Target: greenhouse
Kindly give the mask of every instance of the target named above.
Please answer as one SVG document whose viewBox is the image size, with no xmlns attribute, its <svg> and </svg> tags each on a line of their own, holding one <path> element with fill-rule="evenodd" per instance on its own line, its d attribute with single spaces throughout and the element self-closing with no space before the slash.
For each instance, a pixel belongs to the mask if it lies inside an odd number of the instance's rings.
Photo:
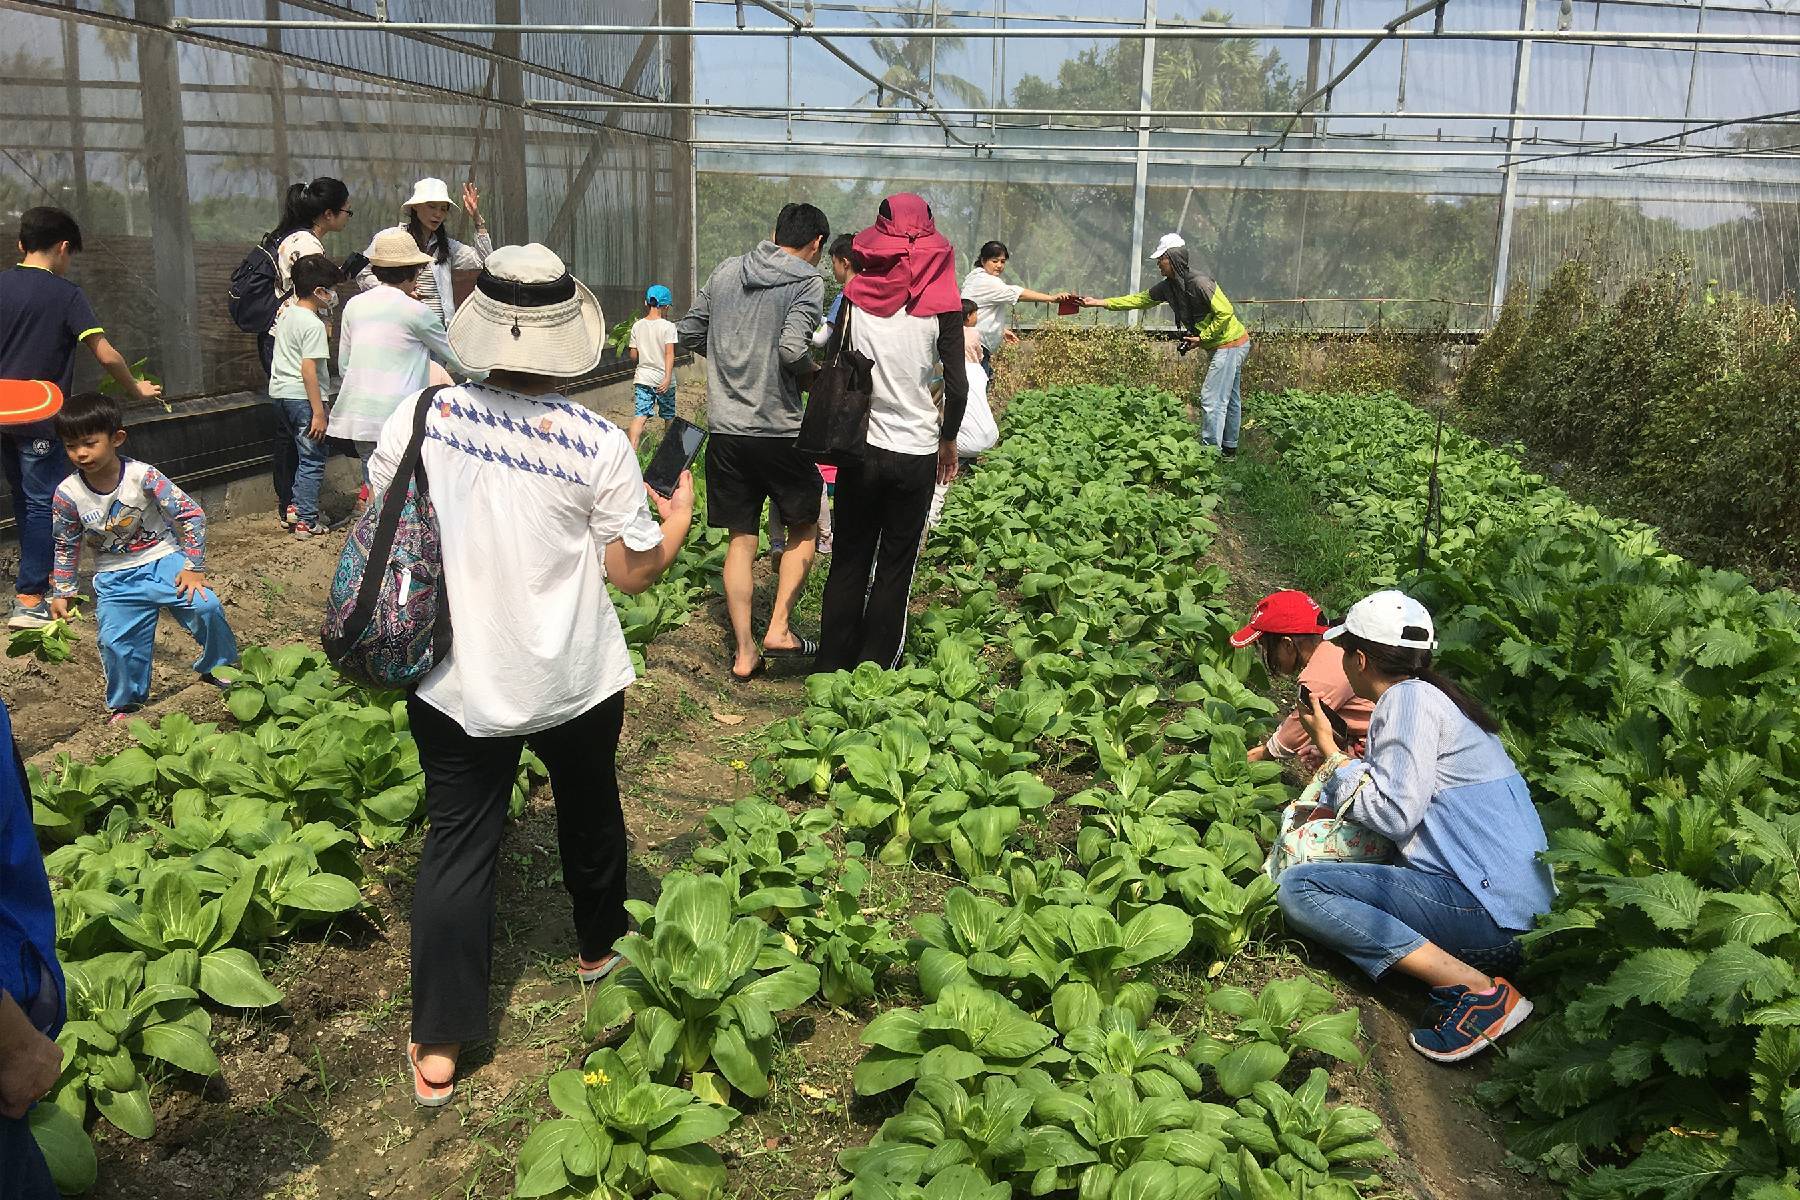
<svg viewBox="0 0 1800 1200">
<path fill-rule="evenodd" d="M 17 575 L 0 678 L 0 955 L 0 1199 L 604 1197 L 608 1200 L 1800 1200 L 1800 101 L 1797 0 L 549 0 L 6 0 L 0 206 L 18 245 L 0 275 L 0 547 Z"/>
</svg>

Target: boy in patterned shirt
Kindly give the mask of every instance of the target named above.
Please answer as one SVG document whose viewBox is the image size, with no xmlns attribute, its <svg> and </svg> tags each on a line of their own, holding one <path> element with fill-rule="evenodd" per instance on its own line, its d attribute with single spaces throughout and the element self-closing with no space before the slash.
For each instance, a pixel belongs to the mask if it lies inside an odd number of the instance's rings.
<svg viewBox="0 0 1800 1200">
<path fill-rule="evenodd" d="M 99 646 L 106 675 L 109 721 L 120 721 L 143 704 L 149 693 L 156 631 L 161 609 L 168 608 L 203 648 L 193 667 L 203 681 L 225 687 L 211 672 L 237 662 L 237 646 L 216 594 L 208 588 L 204 574 L 205 516 L 197 504 L 154 467 L 118 454 L 126 438 L 118 405 L 105 395 L 85 393 L 70 397 L 57 417 L 58 433 L 76 470 L 56 488 L 52 513 L 55 550 L 51 586 L 53 616 L 66 617 L 76 590 L 76 570 L 83 539 L 95 555 L 93 580 Z"/>
</svg>

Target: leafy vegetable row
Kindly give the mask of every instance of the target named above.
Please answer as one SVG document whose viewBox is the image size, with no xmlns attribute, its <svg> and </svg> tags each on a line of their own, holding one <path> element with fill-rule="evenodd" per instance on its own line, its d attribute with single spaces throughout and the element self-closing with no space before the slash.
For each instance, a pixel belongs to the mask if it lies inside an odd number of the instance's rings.
<svg viewBox="0 0 1800 1200">
<path fill-rule="evenodd" d="M 46 858 L 57 908 L 58 952 L 66 973 L 69 1018 L 59 1038 L 65 1066 L 49 1101 L 33 1109 L 32 1124 L 63 1190 L 80 1192 L 93 1183 L 96 1159 L 84 1128 L 90 1109 L 131 1137 L 152 1136 L 151 1082 L 170 1071 L 210 1077 L 221 1069 L 212 1044 L 212 1008 L 259 1009 L 279 1003 L 283 994 L 267 980 L 257 956 L 267 944 L 359 907 L 360 851 L 395 842 L 423 818 L 423 779 L 400 699 L 362 693 L 338 677 L 318 654 L 296 646 L 274 651 L 247 647 L 227 701 L 238 728 L 196 723 L 181 713 L 130 725 L 136 745 L 96 764 L 62 758 L 50 771 L 28 770 L 39 839 L 56 847 Z M 537 763 L 531 759 L 522 772 L 513 803 L 520 810 Z"/>
<path fill-rule="evenodd" d="M 1800 1196 L 1800 820 L 1800 605 L 1789 591 L 1758 593 L 1739 575 L 1695 566 L 1660 550 L 1650 530 L 1579 505 L 1505 454 L 1446 429 L 1443 447 L 1445 533 L 1422 577 L 1406 582 L 1439 615 L 1444 661 L 1494 707 L 1543 808 L 1560 892 L 1555 910 L 1530 937 L 1531 986 L 1539 1013 L 1485 1092 L 1516 1117 L 1514 1146 L 1583 1199 L 1764 1200 Z M 1260 400 L 1261 421 L 1281 450 L 1282 469 L 1305 485 L 1398 578 L 1411 568 L 1435 423 L 1396 398 L 1289 394 Z"/>
<path fill-rule="evenodd" d="M 1274 917 L 1273 888 L 1258 870 L 1284 792 L 1275 766 L 1245 762 L 1245 739 L 1275 708 L 1245 685 L 1253 657 L 1228 650 L 1223 572 L 1204 563 L 1220 478 L 1167 393 L 1077 387 L 1014 400 L 1005 445 L 957 490 L 927 558 L 948 592 L 915 625 L 910 668 L 813 677 L 804 714 L 773 728 L 758 771 L 768 794 L 715 810 L 691 869 L 666 877 L 657 905 L 633 905 L 639 929 L 619 944 L 628 962 L 590 996 L 585 1034 L 612 1043 L 551 1082 L 560 1117 L 535 1128 L 519 1155 L 518 1195 L 652 1194 L 707 1200 L 725 1187 L 725 1164 L 708 1144 L 767 1092 L 780 1014 L 812 1001 L 884 1007 L 867 1026 L 851 1086 L 860 1096 L 912 1090 L 869 1147 L 844 1154 L 845 1192 L 860 1198 L 1040 1195 L 1354 1198 L 1385 1151 L 1370 1113 L 1329 1103 L 1323 1061 L 1360 1059 L 1354 1012 L 1333 1012 L 1331 993 L 1303 979 L 1209 990 L 1196 1036 L 1181 1038 L 1157 1021 L 1171 1000 L 1163 965 L 1194 958 L 1215 977 Z M 867 886 L 878 873 L 922 862 L 960 878 L 940 913 L 914 917 L 910 938 Z M 1092 780 L 1062 802 L 1081 817 L 1071 846 L 1051 835 L 1049 770 Z"/>
</svg>

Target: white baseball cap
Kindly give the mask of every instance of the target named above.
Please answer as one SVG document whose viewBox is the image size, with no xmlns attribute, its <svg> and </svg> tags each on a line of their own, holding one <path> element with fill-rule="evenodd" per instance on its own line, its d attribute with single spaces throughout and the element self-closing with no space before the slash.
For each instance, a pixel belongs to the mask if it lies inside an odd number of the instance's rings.
<svg viewBox="0 0 1800 1200">
<path fill-rule="evenodd" d="M 438 203 L 451 204 L 452 202 L 447 186 L 443 180 L 435 177 L 426 177 L 415 182 L 413 194 L 403 205 L 403 209 L 430 203 Z"/>
<path fill-rule="evenodd" d="M 1185 247 L 1185 240 L 1177 233 L 1166 233 L 1159 241 L 1154 250 L 1148 257 L 1152 260 L 1158 259 L 1172 249 Z"/>
<path fill-rule="evenodd" d="M 1348 633 L 1371 643 L 1405 649 L 1434 650 L 1437 646 L 1432 616 L 1425 606 L 1398 590 L 1384 590 L 1373 593 L 1354 604 L 1341 622 L 1327 630 L 1323 636 L 1326 640 L 1334 640 Z"/>
</svg>

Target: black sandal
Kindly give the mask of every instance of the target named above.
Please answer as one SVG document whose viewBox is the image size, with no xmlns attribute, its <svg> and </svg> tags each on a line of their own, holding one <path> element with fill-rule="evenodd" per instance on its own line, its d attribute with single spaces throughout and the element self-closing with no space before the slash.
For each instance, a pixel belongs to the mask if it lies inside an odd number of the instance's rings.
<svg viewBox="0 0 1800 1200">
<path fill-rule="evenodd" d="M 749 683 L 765 673 L 767 666 L 767 660 L 759 658 L 757 664 L 746 674 L 739 674 L 728 665 L 728 675 L 732 683 L 741 685 Z"/>
<path fill-rule="evenodd" d="M 819 644 L 801 636 L 798 647 L 770 647 L 765 643 L 762 648 L 763 658 L 816 658 L 819 652 Z"/>
</svg>

